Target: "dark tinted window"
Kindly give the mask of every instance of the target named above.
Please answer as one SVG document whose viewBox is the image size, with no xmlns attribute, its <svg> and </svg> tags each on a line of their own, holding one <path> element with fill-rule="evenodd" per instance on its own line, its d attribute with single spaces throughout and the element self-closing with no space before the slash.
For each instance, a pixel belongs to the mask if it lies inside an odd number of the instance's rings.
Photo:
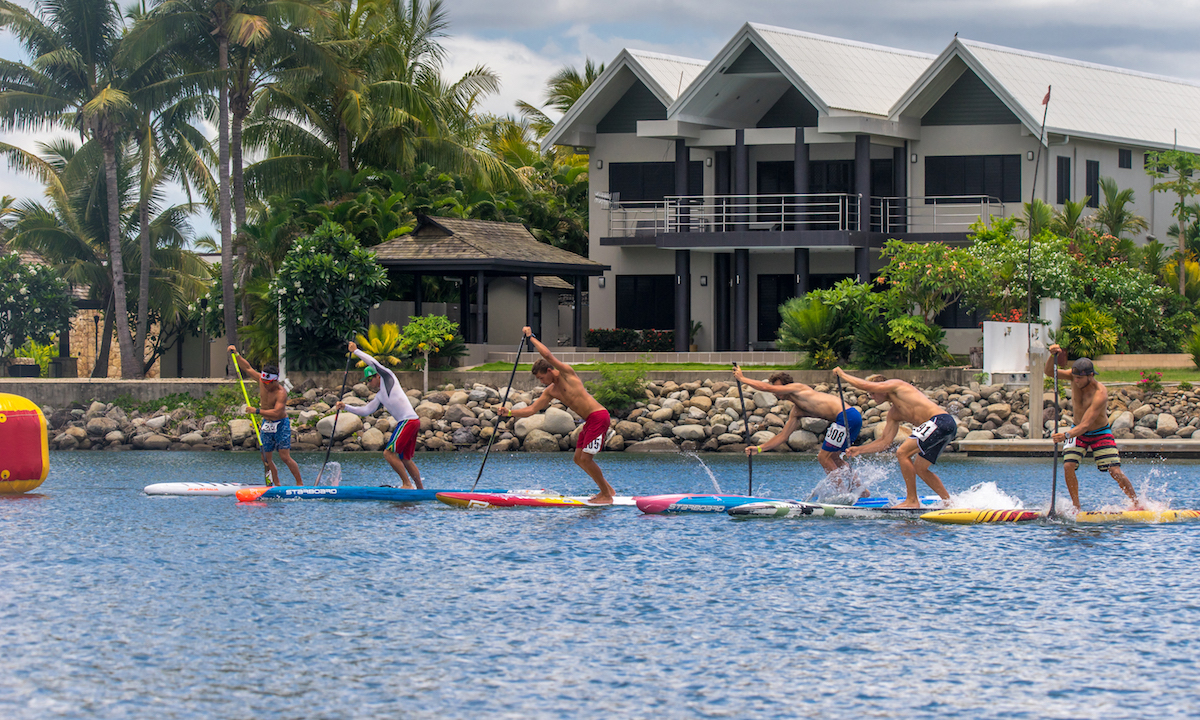
<svg viewBox="0 0 1200 720">
<path fill-rule="evenodd" d="M 644 201 L 660 201 L 669 196 L 677 195 L 675 183 L 675 162 L 648 162 L 646 163 L 609 163 L 609 192 L 619 192 L 621 202 Z M 701 195 L 703 188 L 703 165 L 701 161 L 690 161 L 689 165 L 688 194 Z"/>
<path fill-rule="evenodd" d="M 618 327 L 640 330 L 649 329 L 664 330 L 675 329 L 675 275 L 617 275 L 616 280 L 616 323 Z"/>
<path fill-rule="evenodd" d="M 1061 204 L 1071 199 L 1071 158 L 1064 156 L 1059 156 L 1057 159 L 1057 203 Z"/>
<path fill-rule="evenodd" d="M 1129 149 L 1119 149 L 1119 162 L 1118 164 L 1120 169 L 1128 169 L 1132 168 L 1132 151 Z"/>
<path fill-rule="evenodd" d="M 1003 202 L 1016 202 L 1020 201 L 1021 171 L 1019 155 L 989 155 L 985 156 L 929 156 L 925 158 L 925 194 L 933 198 L 942 197 L 949 198 L 939 202 L 955 202 L 952 196 L 975 196 L 984 195 L 996 198 Z"/>
<path fill-rule="evenodd" d="M 1099 204 L 1100 189 L 1099 184 L 1100 175 L 1099 162 L 1094 160 L 1088 160 L 1086 163 L 1085 192 L 1089 197 L 1087 207 L 1098 208 Z"/>
</svg>

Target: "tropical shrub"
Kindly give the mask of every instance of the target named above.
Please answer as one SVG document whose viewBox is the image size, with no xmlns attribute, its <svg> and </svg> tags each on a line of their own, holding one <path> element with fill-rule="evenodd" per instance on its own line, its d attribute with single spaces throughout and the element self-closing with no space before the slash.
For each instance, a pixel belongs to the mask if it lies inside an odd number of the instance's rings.
<svg viewBox="0 0 1200 720">
<path fill-rule="evenodd" d="M 817 365 L 818 359 L 824 365 L 828 365 L 831 355 L 834 363 L 848 358 L 853 346 L 853 338 L 849 324 L 844 313 L 829 307 L 811 294 L 802 298 L 793 298 L 779 307 L 780 321 L 777 346 L 784 351 L 808 353 L 808 364 L 827 369 Z"/>
<path fill-rule="evenodd" d="M 365 352 L 384 365 L 394 367 L 399 366 L 403 360 L 397 356 L 401 342 L 401 337 L 399 326 L 395 323 L 384 323 L 382 326 L 371 324 L 368 329 L 367 335 L 357 334 L 356 339 L 357 345 Z M 361 368 L 365 366 L 366 362 L 360 361 L 355 366 Z"/>
<path fill-rule="evenodd" d="M 675 334 L 673 330 L 660 330 L 648 329 L 641 332 L 642 343 L 639 349 L 650 352 L 671 352 L 675 351 Z"/>
<path fill-rule="evenodd" d="M 1062 318 L 1062 322 L 1057 338 L 1058 344 L 1067 350 L 1068 354 L 1078 357 L 1096 358 L 1101 355 L 1113 353 L 1116 348 L 1118 337 L 1116 320 L 1110 314 L 1100 309 L 1090 300 L 1073 304 Z"/>
<path fill-rule="evenodd" d="M 386 298 L 387 278 L 385 270 L 376 262 L 374 253 L 362 248 L 357 240 L 336 223 L 325 222 L 309 235 L 299 238 L 288 252 L 270 286 L 271 294 L 276 297 L 288 332 L 288 364 L 299 369 L 337 369 L 342 364 L 335 360 L 331 368 L 329 354 L 332 347 L 335 359 L 342 357 L 344 344 L 367 323 L 369 308 Z"/>
<path fill-rule="evenodd" d="M 888 240 L 881 253 L 887 261 L 876 282 L 885 286 L 889 304 L 894 311 L 906 314 L 914 307 L 918 308 L 927 322 L 931 322 L 934 317 L 979 282 L 979 275 L 983 267 L 980 259 L 966 250 L 938 242 L 926 243 L 910 243 L 897 240 Z"/>
<path fill-rule="evenodd" d="M 587 381 L 585 385 L 596 400 L 609 411 L 617 415 L 622 415 L 637 402 L 645 398 L 645 376 L 649 366 L 644 360 L 624 366 L 600 362 L 594 364 L 601 377 L 595 381 Z"/>
<path fill-rule="evenodd" d="M 1162 378 L 1162 373 L 1157 371 L 1153 372 L 1142 370 L 1140 373 L 1140 379 L 1136 387 L 1146 392 L 1159 392 L 1163 389 Z"/>
<path fill-rule="evenodd" d="M 1191 334 L 1184 346 L 1184 351 L 1190 355 L 1196 368 L 1200 368 L 1200 324 L 1193 326 Z"/>
<path fill-rule="evenodd" d="M 67 283 L 49 267 L 38 264 L 23 264 L 16 252 L 0 255 L 0 357 L 7 357 L 28 340 L 43 344 L 50 343 L 54 334 L 70 331 L 70 321 L 74 314 Z"/>
<path fill-rule="evenodd" d="M 49 365 L 56 352 L 55 342 L 58 338 L 52 338 L 50 342 L 44 344 L 38 343 L 31 339 L 26 341 L 24 345 L 14 351 L 14 357 L 34 359 L 39 368 L 39 376 L 43 378 L 49 377 Z"/>
<path fill-rule="evenodd" d="M 596 347 L 601 352 L 637 352 L 640 348 L 641 338 L 636 330 L 625 328 L 617 328 L 613 329 L 589 329 L 585 334 L 585 346 L 590 347 Z"/>
</svg>

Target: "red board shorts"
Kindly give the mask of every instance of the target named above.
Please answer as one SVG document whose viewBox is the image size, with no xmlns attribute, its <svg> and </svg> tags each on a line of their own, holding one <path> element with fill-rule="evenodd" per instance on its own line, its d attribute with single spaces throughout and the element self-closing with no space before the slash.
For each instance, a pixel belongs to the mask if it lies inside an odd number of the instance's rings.
<svg viewBox="0 0 1200 720">
<path fill-rule="evenodd" d="M 576 447 L 581 449 L 588 454 L 595 455 L 602 449 L 611 420 L 610 415 L 607 410 L 601 409 L 593 412 L 586 418 L 584 426 L 578 437 Z"/>
<path fill-rule="evenodd" d="M 418 418 L 399 421 L 383 450 L 392 452 L 407 460 L 411 460 L 415 454 L 416 441 L 420 423 Z"/>
<path fill-rule="evenodd" d="M 1105 427 L 1104 431 L 1093 434 L 1084 434 L 1075 438 L 1069 438 L 1064 445 L 1063 454 L 1063 462 L 1079 464 L 1090 449 L 1097 468 L 1101 472 L 1120 466 L 1120 457 L 1113 435 Z"/>
</svg>

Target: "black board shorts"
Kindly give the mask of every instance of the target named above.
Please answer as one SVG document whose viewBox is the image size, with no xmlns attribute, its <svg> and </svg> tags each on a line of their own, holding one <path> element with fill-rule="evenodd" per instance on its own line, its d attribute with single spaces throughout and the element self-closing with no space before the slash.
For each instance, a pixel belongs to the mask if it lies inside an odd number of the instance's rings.
<svg viewBox="0 0 1200 720">
<path fill-rule="evenodd" d="M 919 455 L 931 464 L 935 464 L 945 447 L 957 434 L 957 424 L 952 415 L 944 413 L 935 416 L 914 429 L 909 438 L 918 440 Z"/>
</svg>

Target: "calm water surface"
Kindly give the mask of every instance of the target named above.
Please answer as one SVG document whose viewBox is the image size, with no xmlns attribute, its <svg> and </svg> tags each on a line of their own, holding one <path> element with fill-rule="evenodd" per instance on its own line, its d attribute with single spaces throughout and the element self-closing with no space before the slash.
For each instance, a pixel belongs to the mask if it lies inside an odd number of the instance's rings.
<svg viewBox="0 0 1200 720">
<path fill-rule="evenodd" d="M 35 497 L 0 499 L 0 718 L 193 718 L 966 717 L 1185 717 L 1197 714 L 1198 524 L 1127 527 L 1015 526 L 943 527 L 915 521 L 733 520 L 725 516 L 645 517 L 635 509 L 463 511 L 439 505 L 296 501 L 240 505 L 231 498 L 147 498 L 140 489 L 153 481 L 252 481 L 261 475 L 255 454 L 148 453 L 52 453 L 52 473 Z M 709 492 L 714 483 L 694 458 L 606 454 L 602 461 L 619 493 Z M 1049 501 L 1050 461 L 947 459 L 939 467 L 952 493 L 988 481 L 1032 507 Z M 566 455 L 534 456 L 491 456 L 484 485 L 589 492 L 589 482 Z M 1133 483 L 1177 507 L 1200 507 L 1196 464 L 1126 461 Z M 759 494 L 805 498 L 821 474 L 812 456 L 756 458 L 753 477 Z M 478 469 L 479 455 L 428 454 L 417 457 L 430 487 L 468 487 Z M 347 485 L 392 482 L 379 457 L 340 456 Z M 1086 465 L 1081 471 L 1085 506 L 1119 502 L 1116 484 Z M 704 456 L 727 492 L 745 491 L 745 459 Z M 873 466 L 883 491 L 902 488 L 894 463 Z M 314 477 L 322 455 L 300 456 L 306 477 Z"/>
</svg>

